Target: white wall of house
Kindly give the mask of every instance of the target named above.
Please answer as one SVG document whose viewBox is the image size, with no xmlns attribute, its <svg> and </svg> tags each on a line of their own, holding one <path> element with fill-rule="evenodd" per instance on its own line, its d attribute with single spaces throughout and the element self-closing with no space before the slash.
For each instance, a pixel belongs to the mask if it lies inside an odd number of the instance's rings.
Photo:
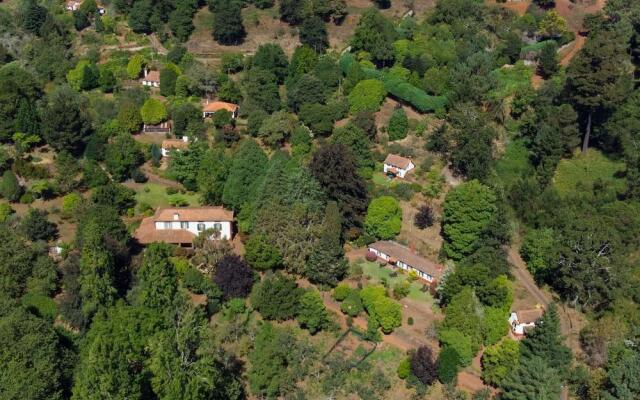
<svg viewBox="0 0 640 400">
<path fill-rule="evenodd" d="M 143 79 L 142 81 L 142 85 L 152 87 L 159 87 L 160 83 L 157 81 L 151 81 Z"/>
<path fill-rule="evenodd" d="M 212 118 L 216 111 L 203 111 L 203 118 Z M 236 119 L 238 114 L 238 109 L 237 109 L 231 113 L 232 119 Z"/>
<path fill-rule="evenodd" d="M 232 224 L 228 221 L 201 221 L 197 222 L 176 220 L 174 221 L 155 221 L 155 227 L 157 230 L 168 229 L 176 229 L 174 230 L 184 229 L 189 231 L 195 235 L 199 235 L 200 232 L 207 229 L 218 229 L 220 232 L 220 239 L 231 239 L 232 233 Z"/>
<path fill-rule="evenodd" d="M 510 316 L 508 321 L 511 327 L 513 332 L 517 335 L 525 335 L 525 329 L 527 328 L 531 328 L 535 327 L 535 322 L 527 323 L 520 323 L 518 320 L 517 313 L 513 311 L 510 315 Z"/>
<path fill-rule="evenodd" d="M 410 163 L 406 169 L 398 168 L 386 163 L 384 165 L 384 173 L 388 173 L 389 171 L 393 169 L 397 170 L 397 172 L 396 176 L 402 178 L 404 178 L 406 174 L 410 171 L 415 168 L 415 166 L 411 161 Z"/>
<path fill-rule="evenodd" d="M 421 278 L 429 282 L 433 282 L 434 277 L 407 264 L 402 261 L 397 260 L 395 264 L 396 266 L 401 268 L 407 271 L 413 271 Z M 370 247 L 369 246 L 368 250 L 373 253 L 377 255 L 379 258 L 383 259 L 388 262 L 392 258 L 388 255 L 374 248 Z"/>
</svg>

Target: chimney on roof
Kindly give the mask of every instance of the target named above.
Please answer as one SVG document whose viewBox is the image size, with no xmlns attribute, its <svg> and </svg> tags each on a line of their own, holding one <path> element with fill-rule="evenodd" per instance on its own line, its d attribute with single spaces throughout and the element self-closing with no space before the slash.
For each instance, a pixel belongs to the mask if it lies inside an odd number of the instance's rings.
<svg viewBox="0 0 640 400">
<path fill-rule="evenodd" d="M 187 140 L 189 140 L 187 136 L 182 136 L 183 143 L 184 141 L 185 143 L 189 141 Z"/>
<path fill-rule="evenodd" d="M 144 73 L 144 77 L 146 78 L 148 74 L 149 71 L 147 67 L 146 67 L 143 69 Z"/>
<path fill-rule="evenodd" d="M 173 214 L 173 219 L 175 220 L 179 220 L 179 215 L 177 212 Z"/>
</svg>

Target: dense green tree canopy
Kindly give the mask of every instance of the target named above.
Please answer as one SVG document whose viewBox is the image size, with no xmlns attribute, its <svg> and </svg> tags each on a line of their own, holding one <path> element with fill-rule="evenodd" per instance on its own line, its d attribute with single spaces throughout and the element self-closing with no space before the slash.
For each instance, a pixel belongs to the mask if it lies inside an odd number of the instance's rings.
<svg viewBox="0 0 640 400">
<path fill-rule="evenodd" d="M 496 210 L 496 197 L 491 189 L 474 180 L 460 185 L 448 193 L 444 203 L 443 222 L 443 231 L 445 238 L 444 250 L 448 256 L 457 259 L 469 254 L 477 247 L 478 239 L 493 217 Z"/>
</svg>

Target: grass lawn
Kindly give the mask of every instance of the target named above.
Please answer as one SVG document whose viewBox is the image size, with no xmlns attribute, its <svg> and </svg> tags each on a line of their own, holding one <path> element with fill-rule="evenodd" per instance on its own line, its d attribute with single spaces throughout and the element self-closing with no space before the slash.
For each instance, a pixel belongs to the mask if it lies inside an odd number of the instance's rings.
<svg viewBox="0 0 640 400">
<path fill-rule="evenodd" d="M 175 200 L 177 198 L 181 198 L 188 202 L 189 206 L 200 206 L 198 195 L 193 193 L 178 194 L 168 195 L 166 191 L 166 187 L 162 185 L 154 183 L 146 183 L 136 190 L 136 200 L 138 204 L 145 203 L 149 205 L 153 208 L 171 206 L 171 200 Z"/>
<path fill-rule="evenodd" d="M 531 169 L 533 168 L 529 160 L 529 152 L 523 140 L 515 140 L 508 143 L 506 150 L 502 157 L 498 161 L 495 166 L 495 180 L 506 188 L 516 181 L 519 177 L 528 175 Z"/>
<path fill-rule="evenodd" d="M 620 162 L 612 160 L 606 157 L 599 151 L 591 148 L 586 154 L 576 153 L 573 158 L 561 160 L 557 168 L 554 178 L 554 185 L 561 196 L 567 196 L 581 192 L 591 192 L 595 184 L 599 182 L 613 189 L 618 193 L 624 190 L 625 186 L 625 180 L 617 176 L 619 172 L 624 171 L 624 164 Z"/>
<path fill-rule="evenodd" d="M 497 99 L 502 99 L 513 95 L 519 91 L 529 87 L 533 73 L 533 68 L 529 66 L 525 66 L 522 61 L 518 61 L 512 68 L 500 68 L 493 71 L 492 74 L 497 80 L 497 88 L 490 93 Z"/>
<path fill-rule="evenodd" d="M 370 282 L 374 283 L 381 283 L 384 277 L 386 279 L 391 289 L 397 283 L 406 280 L 408 275 L 401 269 L 393 269 L 389 266 L 380 267 L 378 263 L 365 261 L 359 264 L 363 270 L 363 275 L 370 277 Z M 433 305 L 433 298 L 429 292 L 424 292 L 420 289 L 426 283 L 421 280 L 416 280 L 410 284 L 410 291 L 407 298 L 418 301 L 430 303 L 428 305 Z M 397 277 L 392 277 L 391 274 L 394 270 L 398 272 Z"/>
<path fill-rule="evenodd" d="M 391 187 L 394 183 L 394 180 L 388 177 L 385 173 L 377 171 L 373 173 L 372 178 L 373 183 L 377 185 L 377 186 L 381 186 L 387 188 Z"/>
</svg>

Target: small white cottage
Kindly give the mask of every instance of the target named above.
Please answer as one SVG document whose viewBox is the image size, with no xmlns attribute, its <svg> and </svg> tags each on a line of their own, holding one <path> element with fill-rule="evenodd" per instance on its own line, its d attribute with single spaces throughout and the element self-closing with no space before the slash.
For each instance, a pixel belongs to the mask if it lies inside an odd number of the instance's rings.
<svg viewBox="0 0 640 400">
<path fill-rule="evenodd" d="M 166 139 L 162 141 L 161 148 L 161 152 L 163 157 L 169 157 L 171 153 L 174 149 L 176 151 L 180 151 L 188 148 L 189 144 L 187 136 L 184 136 L 180 139 Z"/>
<path fill-rule="evenodd" d="M 527 310 L 522 310 L 511 312 L 509 319 L 509 323 L 514 334 L 518 336 L 524 336 L 527 332 L 529 330 L 535 327 L 538 319 L 543 315 L 544 311 L 542 308 L 537 308 L 533 309 Z"/>
<path fill-rule="evenodd" d="M 399 155 L 393 154 L 389 154 L 384 161 L 384 173 L 395 177 L 404 178 L 406 174 L 410 171 L 415 168 L 415 166 L 411 159 L 403 157 Z"/>
<path fill-rule="evenodd" d="M 160 75 L 159 71 L 151 71 L 145 68 L 144 71 L 144 76 L 141 80 L 141 82 L 143 86 L 154 87 L 159 88 L 160 86 Z"/>
</svg>

